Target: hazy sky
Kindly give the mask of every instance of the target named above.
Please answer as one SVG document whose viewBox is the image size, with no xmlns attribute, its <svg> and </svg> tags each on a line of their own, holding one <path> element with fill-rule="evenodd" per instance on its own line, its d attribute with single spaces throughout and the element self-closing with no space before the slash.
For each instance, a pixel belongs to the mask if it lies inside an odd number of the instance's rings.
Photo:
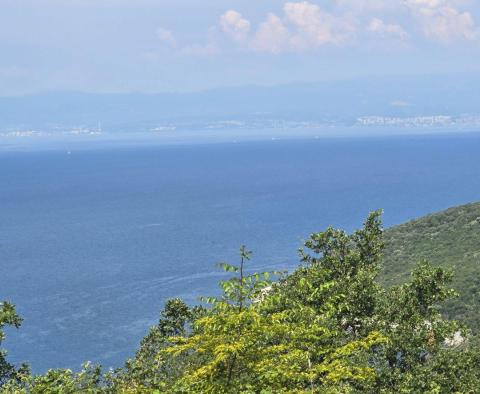
<svg viewBox="0 0 480 394">
<path fill-rule="evenodd" d="M 96 92 L 140 91 L 144 92 L 193 90 L 250 84 L 276 84 L 302 81 L 349 78 L 359 75 L 480 71 L 480 0 L 319 0 L 303 1 L 245 0 L 0 0 L 0 95 L 59 90 L 78 90 Z"/>
</svg>

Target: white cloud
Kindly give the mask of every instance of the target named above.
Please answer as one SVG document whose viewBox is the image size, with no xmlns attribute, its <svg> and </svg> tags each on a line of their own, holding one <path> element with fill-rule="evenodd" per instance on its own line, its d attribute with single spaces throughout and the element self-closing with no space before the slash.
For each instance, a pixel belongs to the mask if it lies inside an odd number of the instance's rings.
<svg viewBox="0 0 480 394">
<path fill-rule="evenodd" d="M 247 19 L 243 18 L 241 14 L 234 10 L 230 10 L 223 14 L 220 18 L 220 26 L 223 32 L 227 34 L 237 41 L 244 41 L 247 37 L 250 31 L 250 23 Z"/>
<path fill-rule="evenodd" d="M 267 19 L 260 25 L 256 33 L 251 46 L 254 50 L 262 52 L 280 53 L 291 49 L 291 34 L 280 18 L 274 14 L 272 13 L 267 15 Z"/>
<path fill-rule="evenodd" d="M 176 48 L 177 46 L 177 42 L 172 32 L 163 28 L 158 28 L 156 31 L 157 38 L 161 41 L 160 42 L 171 48 Z"/>
<path fill-rule="evenodd" d="M 348 11 L 353 11 L 358 12 L 374 10 L 382 10 L 391 6 L 396 2 L 393 0 L 388 1 L 382 0 L 336 0 L 336 4 L 340 7 Z"/>
<path fill-rule="evenodd" d="M 373 18 L 368 25 L 367 28 L 368 31 L 382 35 L 389 36 L 395 36 L 403 40 L 407 38 L 408 34 L 400 25 L 396 24 L 389 24 L 385 23 L 382 19 L 377 18 Z"/>
<path fill-rule="evenodd" d="M 309 47 L 314 47 L 329 44 L 340 44 L 346 41 L 349 35 L 355 30 L 355 26 L 345 18 L 340 18 L 322 10 L 318 5 L 306 1 L 294 3 L 290 2 L 285 4 L 284 9 L 285 17 L 297 29 L 297 41 L 301 42 L 303 38 L 307 43 Z"/>
<path fill-rule="evenodd" d="M 425 35 L 446 43 L 457 40 L 475 40 L 478 36 L 478 31 L 472 16 L 469 12 L 460 12 L 451 7 L 443 7 L 430 14 L 424 12 L 425 20 L 423 28 Z"/>
<path fill-rule="evenodd" d="M 285 52 L 299 52 L 314 49 L 324 45 L 341 45 L 348 41 L 355 29 L 355 25 L 349 17 L 337 17 L 323 10 L 318 5 L 305 1 L 300 2 L 288 2 L 284 5 L 282 18 L 270 12 L 265 21 L 260 24 L 255 34 L 250 46 L 254 50 L 262 52 L 278 53 Z"/>
<path fill-rule="evenodd" d="M 470 12 L 460 10 L 468 4 L 465 0 L 336 0 L 330 3 L 328 9 L 319 5 L 313 0 L 285 1 L 281 14 L 268 13 L 265 19 L 255 28 L 249 20 L 236 10 L 230 10 L 221 15 L 216 30 L 231 38 L 244 49 L 270 53 L 295 52 L 311 51 L 324 46 L 342 46 L 363 43 L 369 45 L 368 41 L 376 40 L 380 37 L 389 37 L 405 42 L 417 33 L 437 42 L 448 43 L 460 40 L 475 40 L 480 37 L 479 31 Z"/>
<path fill-rule="evenodd" d="M 156 31 L 157 38 L 164 46 L 164 48 L 160 50 L 156 49 L 149 51 L 143 53 L 142 57 L 148 61 L 157 62 L 164 58 L 166 53 L 164 49 L 167 49 L 170 55 L 202 57 L 214 56 L 220 52 L 220 48 L 214 40 L 210 30 L 205 43 L 197 43 L 186 45 L 180 45 L 171 31 L 159 27 Z"/>
<path fill-rule="evenodd" d="M 412 6 L 418 6 L 422 7 L 435 8 L 440 6 L 443 2 L 443 0 L 405 0 L 406 3 Z"/>
<path fill-rule="evenodd" d="M 406 4 L 420 23 L 423 32 L 425 36 L 431 39 L 445 43 L 461 40 L 476 40 L 479 36 L 479 29 L 475 24 L 474 19 L 471 13 L 467 11 L 463 12 L 454 7 L 454 1 L 440 0 L 406 0 Z"/>
</svg>

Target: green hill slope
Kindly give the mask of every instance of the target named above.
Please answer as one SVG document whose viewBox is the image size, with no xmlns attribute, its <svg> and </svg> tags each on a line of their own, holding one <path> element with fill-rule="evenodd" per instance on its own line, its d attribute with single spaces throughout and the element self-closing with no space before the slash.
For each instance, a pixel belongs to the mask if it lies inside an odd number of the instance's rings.
<svg viewBox="0 0 480 394">
<path fill-rule="evenodd" d="M 384 267 L 381 278 L 386 284 L 396 284 L 408 278 L 409 273 L 418 262 L 425 259 L 436 265 L 454 269 L 454 286 L 461 296 L 449 303 L 443 311 L 448 317 L 465 321 L 476 334 L 480 333 L 480 202 L 452 208 L 385 230 L 385 239 L 386 243 Z"/>
</svg>

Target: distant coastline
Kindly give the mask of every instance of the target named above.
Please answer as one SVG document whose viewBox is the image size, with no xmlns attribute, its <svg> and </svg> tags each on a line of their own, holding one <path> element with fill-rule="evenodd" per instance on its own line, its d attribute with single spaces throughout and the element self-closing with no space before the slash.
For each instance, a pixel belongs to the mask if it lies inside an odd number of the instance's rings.
<svg viewBox="0 0 480 394">
<path fill-rule="evenodd" d="M 308 128 L 275 128 L 253 129 L 202 129 L 170 130 L 162 132 L 111 132 L 107 131 L 90 133 L 48 132 L 35 131 L 23 133 L 0 133 L 0 152 L 25 151 L 58 150 L 73 151 L 77 150 L 106 149 L 129 147 L 212 144 L 233 144 L 260 141 L 268 141 L 277 142 L 281 141 L 359 138 L 374 138 L 387 139 L 401 137 L 444 136 L 466 137 L 480 133 L 480 126 L 467 128 L 441 127 L 421 127 L 365 126 L 350 127 Z"/>
</svg>

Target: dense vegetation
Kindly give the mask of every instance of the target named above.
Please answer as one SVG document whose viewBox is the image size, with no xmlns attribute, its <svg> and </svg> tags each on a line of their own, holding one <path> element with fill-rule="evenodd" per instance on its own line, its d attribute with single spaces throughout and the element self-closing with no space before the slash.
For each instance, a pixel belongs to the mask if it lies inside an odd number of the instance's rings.
<svg viewBox="0 0 480 394">
<path fill-rule="evenodd" d="M 252 273 L 250 266 L 251 252 L 242 246 L 238 267 L 224 263 L 220 266 L 232 275 L 231 279 L 221 282 L 222 296 L 205 298 L 202 306 L 191 307 L 178 299 L 169 300 L 161 313 L 159 321 L 143 340 L 135 356 L 120 369 L 102 374 L 100 367 L 86 364 L 80 373 L 64 370 L 51 370 L 42 376 L 32 376 L 24 366 L 17 370 L 6 362 L 4 352 L 0 357 L 0 382 L 3 392 L 14 393 L 324 393 L 477 393 L 480 386 L 480 352 L 469 339 L 468 332 L 461 324 L 442 317 L 438 307 L 454 297 L 451 271 L 422 261 L 415 265 L 407 281 L 391 286 L 383 286 L 378 279 L 385 246 L 379 211 L 369 215 L 362 229 L 350 234 L 331 228 L 311 235 L 300 252 L 301 264 L 297 270 L 289 275 L 278 273 Z M 0 312 L 0 331 L 6 324 L 18 326 L 21 322 L 11 305 L 3 303 Z M 393 232 L 388 238 L 397 242 Z"/>
<path fill-rule="evenodd" d="M 409 222 L 405 224 L 388 229 L 385 233 L 385 251 L 384 268 L 380 279 L 386 284 L 399 284 L 408 279 L 409 273 L 418 262 L 426 259 L 434 265 L 453 270 L 454 276 L 452 287 L 459 293 L 459 297 L 448 301 L 442 309 L 446 316 L 464 321 L 477 334 L 480 330 L 480 203 L 475 203 L 453 208 Z"/>
</svg>

